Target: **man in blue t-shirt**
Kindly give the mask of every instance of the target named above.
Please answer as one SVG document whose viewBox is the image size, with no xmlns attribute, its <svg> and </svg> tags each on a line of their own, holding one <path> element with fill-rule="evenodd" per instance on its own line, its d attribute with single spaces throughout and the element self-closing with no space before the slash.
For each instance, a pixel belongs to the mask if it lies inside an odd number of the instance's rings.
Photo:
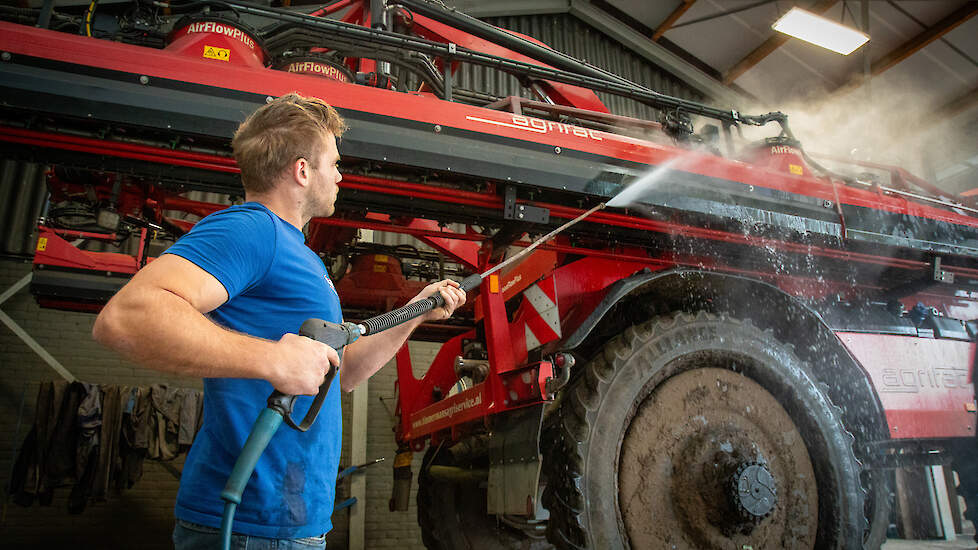
<svg viewBox="0 0 978 550">
<path fill-rule="evenodd" d="M 315 395 L 330 365 L 341 365 L 336 349 L 295 334 L 308 317 L 342 322 L 339 299 L 320 258 L 305 245 L 301 229 L 312 217 L 332 215 L 340 178 L 336 140 L 346 128 L 335 109 L 317 99 L 290 94 L 263 105 L 240 126 L 231 142 L 246 194 L 246 202 L 209 215 L 159 257 L 137 273 L 107 304 L 93 326 L 94 338 L 133 360 L 161 371 L 204 378 L 204 421 L 185 462 L 175 509 L 177 523 L 173 537 L 177 550 L 215 548 L 218 544 L 223 505 L 220 494 L 254 422 L 274 388 L 286 394 Z M 415 300 L 440 292 L 446 305 L 389 331 L 365 337 L 345 348 L 338 379 L 329 392 L 316 422 L 306 433 L 284 428 L 276 433 L 257 464 L 235 514 L 232 546 L 254 548 L 323 548 L 329 530 L 341 444 L 341 413 L 338 386 L 349 392 L 388 362 L 420 323 L 447 318 L 466 301 L 456 282 L 447 280 L 427 286 Z M 312 397 L 300 397 L 293 411 L 293 418 L 303 418 Z"/>
</svg>

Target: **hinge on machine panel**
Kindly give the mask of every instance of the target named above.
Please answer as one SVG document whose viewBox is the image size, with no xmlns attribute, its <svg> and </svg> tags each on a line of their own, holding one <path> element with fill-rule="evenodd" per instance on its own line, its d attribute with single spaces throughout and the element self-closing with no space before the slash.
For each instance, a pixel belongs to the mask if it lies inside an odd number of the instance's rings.
<svg viewBox="0 0 978 550">
<path fill-rule="evenodd" d="M 934 264 L 934 273 L 933 275 L 934 281 L 951 284 L 955 283 L 954 282 L 954 274 L 950 272 L 945 271 L 941 269 L 941 257 L 935 257 Z"/>
<path fill-rule="evenodd" d="M 534 223 L 549 223 L 549 209 L 521 204 L 517 204 L 516 199 L 516 189 L 512 186 L 507 186 L 505 190 L 504 203 L 504 219 L 524 221 Z"/>
</svg>

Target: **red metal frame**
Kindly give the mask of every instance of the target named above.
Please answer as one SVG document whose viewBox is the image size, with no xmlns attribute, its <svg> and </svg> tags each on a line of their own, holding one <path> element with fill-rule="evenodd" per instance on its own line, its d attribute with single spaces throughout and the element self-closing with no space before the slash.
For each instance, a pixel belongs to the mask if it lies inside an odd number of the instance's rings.
<svg viewBox="0 0 978 550">
<path fill-rule="evenodd" d="M 47 147 L 55 146 L 61 149 L 97 154 L 108 154 L 112 156 L 146 161 L 164 164 L 197 168 L 218 172 L 233 173 L 240 173 L 233 159 L 214 155 L 187 152 L 159 147 L 148 146 L 104 139 L 100 139 L 15 128 L 7 126 L 0 126 L 0 141 Z"/>
<path fill-rule="evenodd" d="M 0 50 L 20 55 L 27 55 L 156 77 L 178 80 L 266 95 L 283 95 L 292 91 L 327 98 L 337 107 L 374 113 L 381 104 L 385 115 L 422 122 L 533 141 L 572 150 L 580 150 L 611 158 L 658 165 L 676 157 L 676 149 L 646 141 L 594 130 L 583 130 L 577 134 L 557 129 L 555 123 L 526 117 L 544 130 L 513 122 L 517 115 L 420 96 L 343 83 L 313 76 L 235 66 L 214 61 L 178 56 L 173 53 L 0 22 Z M 748 164 L 702 153 L 684 152 L 683 171 L 829 200 L 837 199 L 832 182 L 817 178 L 796 176 L 756 168 Z M 842 203 L 917 216 L 978 227 L 977 219 L 894 196 L 889 196 L 858 188 L 839 187 L 837 196 Z M 15 128 L 2 132 L 2 140 L 49 145 L 53 142 L 68 149 L 103 153 L 138 158 L 147 153 L 137 145 L 46 134 L 41 142 L 29 132 L 18 135 Z M 177 151 L 175 155 L 153 149 L 147 160 L 189 166 L 200 161 Z M 216 171 L 235 172 L 225 158 L 213 157 L 213 166 L 198 166 Z"/>
<path fill-rule="evenodd" d="M 590 221 L 607 225 L 751 246 L 763 246 L 769 249 L 848 261 L 865 263 L 916 271 L 928 269 L 929 263 L 860 253 L 757 237 L 738 232 L 731 232 L 602 211 L 591 216 Z M 232 159 L 199 153 L 191 153 L 128 143 L 47 133 L 0 126 L 0 140 L 37 145 L 50 145 L 54 143 L 65 149 L 118 156 L 160 163 L 209 169 L 231 173 L 240 172 Z M 350 174 L 345 176 L 339 187 L 394 195 L 482 207 L 501 210 L 503 205 L 499 195 L 454 190 L 449 198 L 442 189 L 422 184 Z M 482 240 L 478 235 L 450 234 L 440 231 L 355 222 L 358 227 L 440 238 L 447 237 L 460 240 Z M 549 209 L 552 217 L 571 219 L 583 213 L 584 209 L 533 201 L 520 201 L 520 203 Z M 946 266 L 944 270 L 961 276 L 978 277 L 978 270 L 955 266 Z M 612 256 L 612 253 L 575 248 L 574 253 Z M 969 225 L 978 225 L 978 220 L 947 212 L 951 216 L 967 220 Z M 340 226 L 346 222 L 330 219 L 315 222 Z M 471 253 L 454 256 L 465 263 L 472 262 Z M 621 258 L 622 254 L 614 253 L 613 258 Z M 655 259 L 645 258 L 651 263 L 656 263 Z"/>
<path fill-rule="evenodd" d="M 593 215 L 590 220 L 603 224 L 754 246 L 760 245 L 777 250 L 913 270 L 925 270 L 930 266 L 926 262 L 865 254 L 755 237 L 743 234 L 655 220 L 604 211 Z M 232 158 L 107 140 L 101 140 L 0 126 L 0 140 L 39 145 L 56 144 L 67 149 L 119 156 L 167 164 L 209 169 L 236 174 L 238 170 Z M 340 187 L 401 196 L 446 202 L 446 194 L 440 188 L 414 183 L 359 175 L 347 174 Z M 410 234 L 419 237 L 440 239 L 443 243 L 448 238 L 458 241 L 480 241 L 483 237 L 473 234 L 460 234 L 418 227 L 433 227 L 437 222 L 413 222 L 414 228 L 361 221 L 354 222 L 337 219 L 316 219 L 315 224 L 340 225 Z M 454 190 L 450 198 L 452 203 L 502 210 L 502 200 L 498 195 Z M 617 259 L 625 258 L 655 264 L 660 262 L 645 256 L 627 256 L 618 251 L 606 252 L 576 248 L 572 250 L 553 245 L 550 249 Z M 583 209 L 530 201 L 520 202 L 549 209 L 554 217 L 570 219 L 581 214 Z M 198 208 L 190 209 L 191 201 L 170 196 L 167 203 L 199 215 L 204 215 L 224 206 L 197 204 Z M 474 265 L 474 246 L 463 250 L 457 245 L 445 247 L 441 249 L 469 266 Z M 961 276 L 978 277 L 978 270 L 946 265 L 945 270 Z"/>
<path fill-rule="evenodd" d="M 975 201 L 968 192 L 958 195 L 940 188 L 908 171 L 902 167 L 871 162 L 854 160 L 830 155 L 813 154 L 814 157 L 857 166 L 876 169 L 889 173 L 891 180 L 891 185 L 895 188 L 910 191 L 910 183 L 937 197 L 949 197 L 959 201 L 963 204 L 975 205 Z"/>
<path fill-rule="evenodd" d="M 818 286 L 805 278 L 735 270 L 716 261 L 673 255 L 655 258 L 642 249 L 601 250 L 577 247 L 560 238 L 541 247 L 535 258 L 552 258 L 555 266 L 566 254 L 585 258 L 550 270 L 530 263 L 486 283 L 477 301 L 492 367 L 485 382 L 453 396 L 436 401 L 436 389 L 445 394 L 458 380 L 453 367 L 463 339 L 476 337 L 473 331 L 446 341 L 425 377 L 415 379 L 405 350 L 398 354 L 399 438 L 418 448 L 427 437 L 439 438 L 503 411 L 548 399 L 543 387 L 553 368 L 546 361 L 526 366 L 527 352 L 522 332 L 528 313 L 519 310 L 511 324 L 506 313 L 505 300 L 542 277 L 553 282 L 562 325 L 577 326 L 601 299 L 610 284 L 643 268 L 658 269 L 679 265 L 707 266 L 776 281 L 801 293 Z M 142 75 L 272 96 L 294 92 L 328 98 L 331 104 L 344 109 L 381 114 L 402 119 L 518 139 L 632 162 L 659 165 L 675 158 L 678 150 L 634 138 L 489 109 L 445 102 L 429 97 L 342 83 L 323 78 L 235 64 L 174 51 L 161 51 L 0 22 L 0 51 Z M 969 370 L 974 344 L 843 333 L 843 343 L 864 366 L 882 398 L 893 438 L 974 435 L 974 413 L 965 410 L 965 384 L 957 384 L 952 391 L 932 392 L 921 383 L 912 402 L 898 392 L 886 392 L 893 361 L 946 355 L 948 368 Z M 875 191 L 844 186 L 827 179 L 791 175 L 701 153 L 684 151 L 683 171 L 825 200 L 978 227 L 974 218 Z M 921 272 L 932 268 L 927 262 L 844 251 L 605 211 L 592 215 L 591 223 L 742 245 Z M 0 140 L 234 174 L 239 171 L 230 157 L 11 127 L 0 127 Z M 425 240 L 467 266 L 480 271 L 488 266 L 488 247 L 481 234 L 446 231 L 430 220 L 399 220 L 370 216 L 362 220 L 333 218 L 313 220 L 316 245 L 328 242 L 322 228 L 365 228 L 409 234 Z M 504 204 L 494 189 L 479 193 L 453 190 L 450 197 L 439 187 L 348 173 L 340 186 L 374 193 L 501 210 Z M 86 256 L 49 230 L 42 232 L 46 250 L 39 250 L 39 261 L 63 267 L 134 273 L 143 259 L 122 255 Z M 527 59 L 416 14 L 414 27 L 420 35 L 518 59 Z M 224 206 L 185 200 L 156 191 L 143 200 L 159 214 L 175 208 L 203 216 Z M 604 111 L 593 92 L 561 84 L 547 84 L 547 91 L 562 103 Z M 361 23 L 370 18 L 364 2 L 344 1 L 319 11 L 324 15 L 350 8 L 342 20 Z M 584 209 L 534 201 L 520 203 L 547 208 L 555 219 L 572 219 Z M 948 266 L 943 269 L 957 275 L 978 278 L 978 269 Z M 371 72 L 375 62 L 363 59 L 354 69 Z M 186 228 L 191 224 L 170 220 Z"/>
<path fill-rule="evenodd" d="M 309 15 L 314 16 L 321 17 L 329 15 L 350 7 L 358 2 L 358 0 L 340 0 L 310 13 Z"/>
<path fill-rule="evenodd" d="M 89 270 L 94 272 L 129 275 L 134 274 L 140 268 L 139 257 L 134 257 L 127 254 L 104 252 L 88 252 L 79 249 L 61 237 L 59 233 L 69 237 L 86 238 L 95 238 L 99 240 L 109 240 L 110 234 L 93 234 L 85 232 L 64 232 L 41 226 L 37 243 L 35 247 L 34 264 L 39 265 L 52 266 L 77 270 Z"/>
</svg>

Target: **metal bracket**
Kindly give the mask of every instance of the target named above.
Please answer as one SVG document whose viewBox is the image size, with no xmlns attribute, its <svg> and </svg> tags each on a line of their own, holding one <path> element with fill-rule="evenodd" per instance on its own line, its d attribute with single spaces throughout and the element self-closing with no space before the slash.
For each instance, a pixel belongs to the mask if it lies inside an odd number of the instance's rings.
<svg viewBox="0 0 978 550">
<path fill-rule="evenodd" d="M 542 459 L 539 449 L 539 441 L 543 418 L 544 404 L 536 405 L 516 410 L 494 417 L 493 433 L 489 442 L 489 457 L 490 461 L 487 496 L 487 510 L 489 514 L 508 514 L 535 517 L 538 504 L 538 488 Z"/>
<path fill-rule="evenodd" d="M 889 299 L 898 299 L 903 298 L 932 287 L 939 284 L 954 284 L 955 280 L 954 273 L 943 270 L 941 266 L 941 257 L 935 257 L 933 263 L 931 274 L 925 275 L 918 279 L 883 292 L 883 297 Z M 978 281 L 963 280 L 958 282 L 958 288 L 964 288 L 973 289 Z"/>
<path fill-rule="evenodd" d="M 507 186 L 505 190 L 504 203 L 504 219 L 521 221 L 544 224 L 549 222 L 549 209 L 521 204 L 517 204 L 516 199 L 516 190 L 514 186 Z"/>
<path fill-rule="evenodd" d="M 954 283 L 954 274 L 950 272 L 944 271 L 941 267 L 941 258 L 935 256 L 933 277 L 934 281 L 943 283 L 952 284 Z"/>
</svg>

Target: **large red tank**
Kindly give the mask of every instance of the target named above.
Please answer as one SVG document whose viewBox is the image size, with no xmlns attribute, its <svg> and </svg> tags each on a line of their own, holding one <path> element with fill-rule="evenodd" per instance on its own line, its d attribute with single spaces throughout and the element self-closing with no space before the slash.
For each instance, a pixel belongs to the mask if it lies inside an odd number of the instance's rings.
<svg viewBox="0 0 978 550">
<path fill-rule="evenodd" d="M 799 176 L 812 177 L 812 171 L 804 159 L 798 142 L 790 139 L 775 137 L 754 144 L 745 150 L 740 159 L 752 164 L 764 167 L 774 171 Z"/>
<path fill-rule="evenodd" d="M 268 55 L 255 31 L 241 23 L 214 16 L 197 16 L 183 18 L 174 26 L 174 30 L 168 35 L 166 50 L 187 56 L 212 60 L 227 64 L 259 68 L 267 66 Z"/>
</svg>

